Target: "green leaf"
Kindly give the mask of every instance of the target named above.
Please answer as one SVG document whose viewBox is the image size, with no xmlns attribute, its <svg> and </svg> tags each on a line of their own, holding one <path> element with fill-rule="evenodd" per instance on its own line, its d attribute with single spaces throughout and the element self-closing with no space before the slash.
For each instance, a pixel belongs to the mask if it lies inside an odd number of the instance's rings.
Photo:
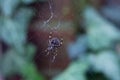
<svg viewBox="0 0 120 80">
<path fill-rule="evenodd" d="M 84 12 L 84 16 L 86 25 L 86 29 L 88 38 L 89 48 L 91 48 L 93 50 L 99 50 L 107 48 L 111 48 L 111 44 L 112 46 L 114 42 L 118 40 L 120 40 L 120 33 L 118 29 L 117 30 L 116 26 L 104 19 L 95 9 L 91 7 L 87 7 Z"/>
<path fill-rule="evenodd" d="M 25 32 L 26 30 L 28 25 L 33 15 L 33 10 L 25 7 L 24 8 L 20 8 L 16 13 L 13 18 L 13 20 L 18 22 L 19 24 L 20 26 L 21 24 L 22 29 L 23 27 Z"/>
<path fill-rule="evenodd" d="M 86 78 L 85 74 L 88 68 L 88 63 L 84 62 L 78 60 L 78 61 L 71 63 L 69 67 L 66 69 L 68 70 L 66 70 L 62 73 L 53 79 L 54 80 L 86 80 Z"/>
<path fill-rule="evenodd" d="M 32 63 L 28 63 L 26 64 L 25 64 L 23 68 L 22 68 L 20 72 L 21 72 L 25 80 L 44 80 L 43 76 L 41 76 L 41 74 L 37 72 L 35 65 L 31 64 Z"/>
<path fill-rule="evenodd" d="M 20 4 L 20 0 L 13 0 L 15 1 L 11 0 L 2 0 L 0 4 L 1 9 L 3 14 L 6 16 L 7 16 L 11 17 L 13 13 L 16 9 L 19 4 Z"/>
<path fill-rule="evenodd" d="M 101 72 L 106 76 L 112 80 L 120 80 L 120 72 L 119 57 L 115 54 L 118 54 L 112 51 L 102 51 L 100 52 L 96 55 L 94 54 L 90 54 L 88 58 L 88 60 L 91 64 L 92 65 L 94 70 L 97 72 Z"/>
<path fill-rule="evenodd" d="M 4 20 L 0 22 L 0 29 L 1 27 L 0 32 L 0 36 L 2 40 L 10 46 L 15 48 L 20 51 L 23 51 L 23 46 L 26 42 L 26 35 L 25 37 L 26 33 L 24 29 L 26 29 L 20 25 L 20 24 L 15 21 L 12 20 L 8 18 L 4 18 L 1 20 Z"/>
</svg>

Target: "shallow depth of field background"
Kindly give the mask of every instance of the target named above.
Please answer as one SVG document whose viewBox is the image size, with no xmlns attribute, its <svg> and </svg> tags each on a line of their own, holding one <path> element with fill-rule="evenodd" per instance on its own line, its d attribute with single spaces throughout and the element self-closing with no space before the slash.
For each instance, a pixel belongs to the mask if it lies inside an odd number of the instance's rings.
<svg viewBox="0 0 120 80">
<path fill-rule="evenodd" d="M 120 0 L 0 0 L 0 80 L 120 80 Z M 48 43 L 50 34 L 48 33 L 53 32 L 51 37 L 56 37 L 60 39 L 63 38 L 63 44 L 58 48 L 56 53 L 57 55 L 53 63 L 51 60 L 55 55 L 51 53 L 47 56 L 45 51 L 48 47 Z M 57 27 L 56 31 L 50 29 Z M 48 22 L 47 21 L 52 15 L 52 18 Z M 50 14 L 53 13 L 53 15 Z M 48 23 L 44 24 L 46 22 Z"/>
</svg>

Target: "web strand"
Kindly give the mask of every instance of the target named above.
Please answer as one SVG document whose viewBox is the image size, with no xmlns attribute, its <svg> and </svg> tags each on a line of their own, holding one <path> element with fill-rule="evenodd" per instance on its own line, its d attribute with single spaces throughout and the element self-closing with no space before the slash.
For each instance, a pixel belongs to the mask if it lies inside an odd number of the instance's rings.
<svg viewBox="0 0 120 80">
<path fill-rule="evenodd" d="M 53 0 L 48 0 L 48 3 L 49 7 L 48 5 L 50 12 L 50 16 L 47 20 L 43 21 L 43 25 L 38 25 L 40 26 L 46 28 L 44 27 L 49 28 L 50 32 L 49 36 L 48 37 L 47 45 L 45 49 L 46 50 L 41 51 L 41 53 L 37 55 L 36 59 L 37 58 L 41 57 L 40 56 L 40 55 L 51 56 L 52 58 L 50 60 L 52 63 L 55 62 L 57 55 L 58 50 L 57 52 L 57 50 L 60 48 L 58 47 L 53 46 L 56 44 L 51 44 L 49 42 L 49 41 L 55 39 L 53 38 L 57 38 L 59 40 L 59 44 L 61 44 L 63 42 L 63 38 L 61 38 L 61 35 L 58 31 L 57 33 L 58 29 L 60 29 L 61 24 L 61 20 L 59 19 L 57 23 L 54 25 L 50 25 L 50 22 L 52 22 L 52 20 L 54 17 L 55 16 L 53 8 Z M 55 34 L 56 34 L 56 32 L 58 36 L 52 35 Z M 50 50 L 49 49 L 49 48 L 50 47 L 52 47 Z M 51 45 L 50 46 L 49 45 L 49 44 Z"/>
<path fill-rule="evenodd" d="M 49 24 L 49 22 L 53 19 L 54 15 L 53 9 L 51 3 L 53 1 L 49 0 L 48 3 L 49 4 L 50 16 L 47 20 L 43 22 L 43 27 Z"/>
</svg>

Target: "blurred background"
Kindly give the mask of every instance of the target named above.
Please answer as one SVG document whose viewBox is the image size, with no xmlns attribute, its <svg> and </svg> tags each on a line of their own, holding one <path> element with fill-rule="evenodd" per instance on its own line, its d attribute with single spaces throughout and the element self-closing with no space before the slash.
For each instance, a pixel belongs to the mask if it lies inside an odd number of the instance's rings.
<svg viewBox="0 0 120 80">
<path fill-rule="evenodd" d="M 0 80 L 120 80 L 120 0 L 0 0 Z M 47 56 L 45 51 L 48 47 L 48 43 L 50 34 L 48 34 L 52 31 L 52 38 L 56 37 L 62 39 L 63 37 L 63 43 L 57 50 L 56 55 L 54 62 L 50 60 L 55 56 L 52 52 Z"/>
</svg>

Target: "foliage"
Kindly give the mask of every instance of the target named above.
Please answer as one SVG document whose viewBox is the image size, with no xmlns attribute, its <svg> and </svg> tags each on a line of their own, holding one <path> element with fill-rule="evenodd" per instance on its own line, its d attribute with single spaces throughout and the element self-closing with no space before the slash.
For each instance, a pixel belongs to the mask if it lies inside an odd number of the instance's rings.
<svg viewBox="0 0 120 80">
<path fill-rule="evenodd" d="M 83 14 L 86 28 L 85 26 L 86 33 L 83 35 L 78 36 L 78 37 L 75 43 L 73 43 L 69 46 L 68 51 L 72 59 L 75 59 L 73 63 L 62 73 L 52 80 L 120 80 L 120 53 L 116 51 L 115 46 L 116 44 L 114 43 L 120 43 L 120 35 L 119 31 L 116 27 L 116 26 L 109 22 L 100 15 L 93 7 L 89 6 L 84 10 Z M 104 75 L 99 77 L 97 75 L 95 75 L 100 73 Z M 87 73 L 92 74 L 88 76 L 85 74 L 89 74 Z M 104 76 L 106 77 L 103 77 Z"/>
<path fill-rule="evenodd" d="M 118 56 L 115 54 L 118 54 L 113 51 L 108 50 L 110 51 L 105 50 L 107 51 L 102 51 L 98 53 L 97 54 L 97 55 L 92 54 L 88 56 L 90 57 L 88 59 L 91 64 L 92 66 L 93 64 L 93 67 L 96 72 L 100 72 L 104 74 L 106 76 L 112 80 L 119 80 L 120 78 L 119 74 L 120 76 L 120 66 L 119 62 L 120 64 L 119 60 L 120 61 Z"/>
<path fill-rule="evenodd" d="M 0 77 L 1 75 L 5 77 L 16 74 L 20 74 L 24 79 L 25 80 L 43 80 L 43 77 L 37 71 L 36 66 L 35 66 L 33 61 L 32 61 L 34 56 L 35 50 L 35 46 L 27 42 L 27 32 L 29 23 L 33 15 L 34 14 L 32 9 L 28 6 L 26 5 L 33 3 L 33 2 L 46 1 L 44 0 L 10 0 L 0 0 L 0 40 L 4 42 L 5 42 L 5 44 L 9 46 L 9 48 L 0 58 Z"/>
<path fill-rule="evenodd" d="M 70 65 L 67 70 L 66 70 L 59 76 L 53 79 L 54 80 L 86 80 L 85 73 L 86 75 L 86 70 L 88 69 L 88 65 L 90 64 L 83 62 L 82 63 L 79 59 L 78 61 L 76 61 L 70 64 Z"/>
<path fill-rule="evenodd" d="M 116 29 L 115 25 L 114 25 L 106 20 L 100 15 L 99 14 L 96 10 L 90 7 L 88 8 L 84 11 L 84 15 L 86 24 L 86 29 L 89 43 L 89 47 L 93 50 L 98 50 L 103 49 L 110 48 L 116 40 L 120 40 L 119 35 L 120 37 L 120 33 L 118 29 Z"/>
</svg>

